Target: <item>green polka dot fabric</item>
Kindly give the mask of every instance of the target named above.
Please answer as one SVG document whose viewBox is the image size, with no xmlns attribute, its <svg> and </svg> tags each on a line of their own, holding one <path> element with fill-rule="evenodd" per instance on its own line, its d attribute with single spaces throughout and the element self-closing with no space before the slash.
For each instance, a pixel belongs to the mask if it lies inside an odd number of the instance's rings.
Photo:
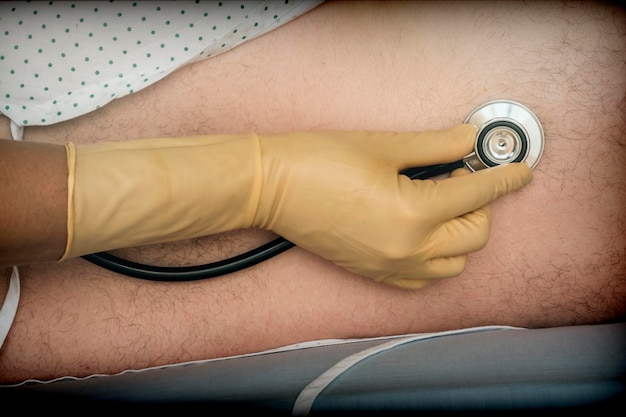
<svg viewBox="0 0 626 417">
<path fill-rule="evenodd" d="M 0 2 L 0 111 L 19 127 L 34 125 L 47 125 L 67 120 L 100 108 L 112 100 L 136 92 L 161 79 L 183 65 L 220 54 L 246 41 L 259 36 L 293 19 L 318 5 L 321 1 L 148 1 Z"/>
</svg>

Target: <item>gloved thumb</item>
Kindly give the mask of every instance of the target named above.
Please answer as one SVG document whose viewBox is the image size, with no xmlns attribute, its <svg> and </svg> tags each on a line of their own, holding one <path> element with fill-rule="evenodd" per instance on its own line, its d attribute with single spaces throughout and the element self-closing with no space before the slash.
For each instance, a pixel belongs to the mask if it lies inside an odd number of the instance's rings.
<svg viewBox="0 0 626 417">
<path fill-rule="evenodd" d="M 436 164 L 453 162 L 461 159 L 472 151 L 476 138 L 477 126 L 469 124 L 462 124 L 446 130 L 417 132 L 407 132 L 399 134 L 395 134 L 391 137 L 384 140 L 386 146 L 382 148 L 377 144 L 379 150 L 397 164 L 397 168 L 402 169 L 414 167 L 422 167 Z"/>
</svg>

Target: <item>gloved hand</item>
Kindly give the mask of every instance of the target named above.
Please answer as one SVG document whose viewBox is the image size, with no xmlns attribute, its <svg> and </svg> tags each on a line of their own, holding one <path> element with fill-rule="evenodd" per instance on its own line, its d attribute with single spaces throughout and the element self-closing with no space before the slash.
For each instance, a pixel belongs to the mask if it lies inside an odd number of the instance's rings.
<svg viewBox="0 0 626 417">
<path fill-rule="evenodd" d="M 301 132 L 272 135 L 216 135 L 78 146 L 68 145 L 69 189 L 68 214 L 68 243 L 63 259 L 117 248 L 185 239 L 253 226 L 273 231 L 296 244 L 353 272 L 395 285 L 410 288 L 421 287 L 427 279 L 455 276 L 463 270 L 467 254 L 484 246 L 489 234 L 489 212 L 484 206 L 493 199 L 523 186 L 532 178 L 530 168 L 524 164 L 513 164 L 441 181 L 413 181 L 397 173 L 402 169 L 456 161 L 472 150 L 476 132 L 475 126 L 463 125 L 449 130 L 417 133 L 359 132 Z"/>
<path fill-rule="evenodd" d="M 420 288 L 430 279 L 457 276 L 464 269 L 467 254 L 480 249 L 487 243 L 490 224 L 489 202 L 528 183 L 532 177 L 532 170 L 525 164 L 512 164 L 435 182 L 431 180 L 412 180 L 397 173 L 403 169 L 457 161 L 472 151 L 477 131 L 474 125 L 461 125 L 449 130 L 414 133 L 353 132 L 324 134 L 315 132 L 260 137 L 263 160 L 263 180 L 260 203 L 253 225 L 275 232 L 301 247 L 319 255 L 352 272 L 394 285 L 407 288 Z"/>
</svg>

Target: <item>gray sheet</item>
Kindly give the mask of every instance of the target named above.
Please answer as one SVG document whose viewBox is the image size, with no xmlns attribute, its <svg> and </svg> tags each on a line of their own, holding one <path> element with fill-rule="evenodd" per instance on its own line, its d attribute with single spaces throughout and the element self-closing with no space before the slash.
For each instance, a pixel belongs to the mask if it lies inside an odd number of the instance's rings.
<svg viewBox="0 0 626 417">
<path fill-rule="evenodd" d="M 587 408 L 609 410 L 609 406 L 623 407 L 626 388 L 626 323 L 529 330 L 515 329 L 476 331 L 412 341 L 365 358 L 337 376 L 314 400 L 310 413 L 345 411 L 393 412 L 404 411 L 440 412 L 506 410 L 559 410 Z M 0 396 L 5 404 L 15 401 L 21 404 L 77 406 L 136 405 L 175 406 L 179 412 L 183 406 L 203 404 L 207 409 L 228 407 L 233 410 L 263 410 L 290 414 L 301 391 L 312 381 L 344 358 L 389 341 L 381 339 L 299 349 L 281 352 L 162 368 L 83 380 L 64 380 L 46 384 L 34 384 L 0 388 Z"/>
</svg>

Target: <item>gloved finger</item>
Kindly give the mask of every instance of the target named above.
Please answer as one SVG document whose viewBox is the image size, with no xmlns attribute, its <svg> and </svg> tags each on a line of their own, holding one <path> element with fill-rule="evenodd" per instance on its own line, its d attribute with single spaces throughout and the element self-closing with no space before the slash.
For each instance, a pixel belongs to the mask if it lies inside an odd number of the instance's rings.
<svg viewBox="0 0 626 417">
<path fill-rule="evenodd" d="M 461 274 L 465 268 L 467 261 L 467 255 L 458 255 L 460 256 L 441 257 L 433 258 L 426 262 L 426 268 L 427 268 L 422 277 L 428 277 L 432 279 L 450 278 L 455 277 Z"/>
<path fill-rule="evenodd" d="M 421 270 L 415 275 L 419 275 L 419 278 L 410 278 L 410 271 L 400 276 L 394 276 L 383 279 L 381 282 L 402 288 L 411 289 L 417 289 L 421 288 L 432 280 L 437 279 L 450 278 L 455 277 L 461 274 L 465 268 L 468 256 L 462 255 L 460 256 L 441 258 L 435 258 L 428 261 L 423 265 Z"/>
<path fill-rule="evenodd" d="M 456 169 L 450 173 L 450 177 L 458 177 L 466 175 L 468 175 L 471 173 L 468 169 L 464 168 L 458 168 L 460 169 Z"/>
<path fill-rule="evenodd" d="M 423 287 L 431 281 L 427 279 L 415 279 L 396 277 L 392 278 L 387 278 L 381 281 L 386 284 L 401 288 L 408 289 L 419 289 Z"/>
<path fill-rule="evenodd" d="M 446 130 L 436 131 L 429 131 L 414 133 L 401 133 L 389 139 L 381 151 L 396 164 L 396 168 L 401 169 L 453 162 L 461 159 L 473 150 L 478 128 L 474 125 L 468 124 L 462 124 Z"/>
<path fill-rule="evenodd" d="M 428 204 L 433 207 L 437 207 L 438 215 L 435 221 L 445 221 L 466 214 L 486 205 L 501 196 L 521 188 L 530 182 L 532 178 L 532 171 L 526 163 L 513 163 L 482 170 L 466 175 L 452 177 L 436 183 L 420 182 L 415 183 L 415 194 L 416 204 Z M 425 190 L 424 187 L 430 187 L 430 190 Z"/>
<path fill-rule="evenodd" d="M 478 209 L 464 215 L 449 220 L 440 225 L 431 235 L 428 239 L 432 242 L 438 242 L 436 247 L 431 248 L 432 254 L 437 257 L 451 257 L 468 254 L 482 249 L 487 243 L 490 235 L 491 217 L 491 209 L 490 205 L 486 205 Z"/>
</svg>

